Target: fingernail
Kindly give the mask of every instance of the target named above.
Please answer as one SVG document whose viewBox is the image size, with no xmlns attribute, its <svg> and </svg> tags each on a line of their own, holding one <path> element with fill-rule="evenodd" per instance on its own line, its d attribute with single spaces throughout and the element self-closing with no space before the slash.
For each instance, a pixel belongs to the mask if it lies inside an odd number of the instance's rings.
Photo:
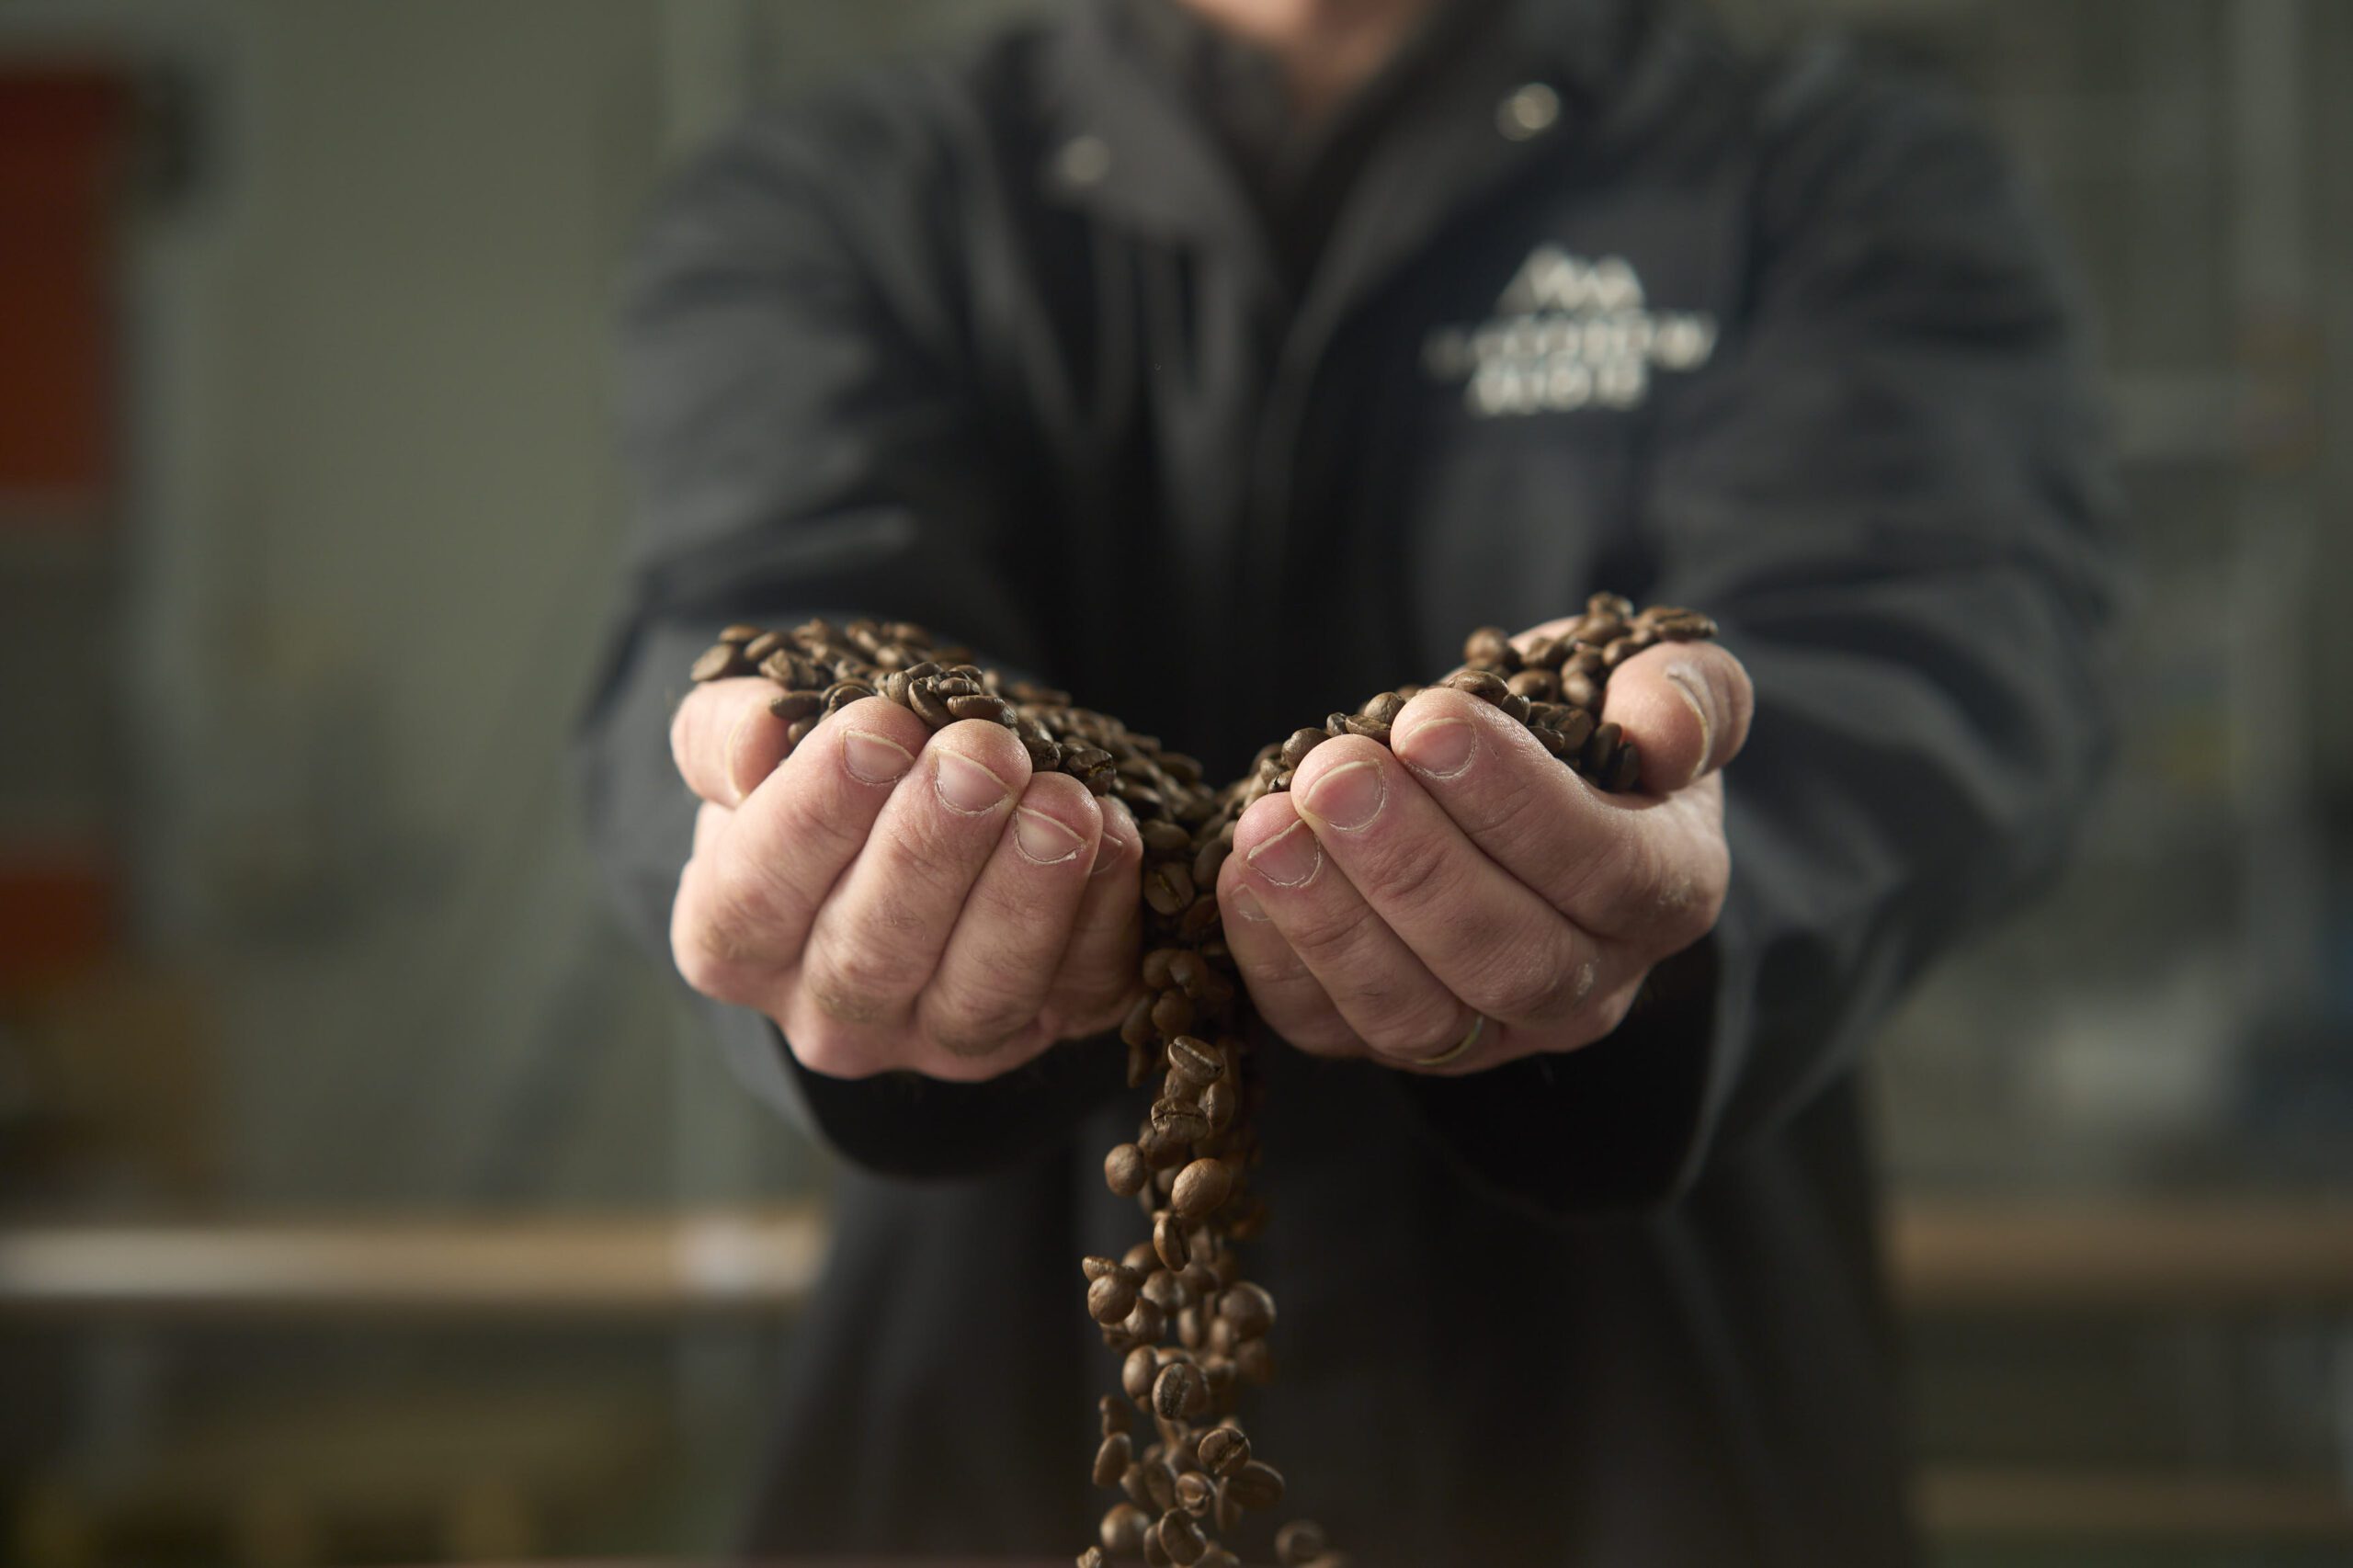
<svg viewBox="0 0 2353 1568">
<path fill-rule="evenodd" d="M 1253 869 L 1276 886 L 1301 887 L 1313 877 L 1323 862 L 1323 850 L 1305 822 L 1294 822 L 1290 827 L 1250 850 L 1246 858 Z"/>
<path fill-rule="evenodd" d="M 1065 825 L 1041 812 L 1025 807 L 1015 810 L 1014 835 L 1017 849 L 1026 858 L 1039 865 L 1061 864 L 1074 858 L 1082 846 L 1081 839 Z"/>
<path fill-rule="evenodd" d="M 1338 831 L 1358 830 L 1374 820 L 1385 801 L 1386 780 L 1377 762 L 1366 759 L 1343 764 L 1318 777 L 1302 802 L 1308 813 Z"/>
<path fill-rule="evenodd" d="M 1227 896 L 1226 902 L 1233 914 L 1245 920 L 1260 923 L 1267 918 L 1263 906 L 1253 892 L 1245 885 L 1237 883 Z"/>
<path fill-rule="evenodd" d="M 1477 736 L 1472 722 L 1457 718 L 1439 718 L 1419 724 L 1395 743 L 1396 755 L 1409 766 L 1428 776 L 1451 779 L 1468 768 L 1475 754 Z"/>
<path fill-rule="evenodd" d="M 1090 877 L 1102 875 L 1127 862 L 1123 852 L 1124 841 L 1136 838 L 1139 833 L 1130 808 L 1114 795 L 1097 798 L 1106 819 L 1103 831 L 1100 836 L 1095 863 L 1089 873 Z M 1125 833 L 1115 832 L 1115 826 L 1122 823 L 1126 825 Z"/>
<path fill-rule="evenodd" d="M 1712 751 L 1712 727 L 1706 702 L 1702 699 L 1701 680 L 1695 667 L 1687 664 L 1678 664 L 1669 667 L 1663 673 L 1691 709 L 1700 731 L 1699 767 L 1703 768 Z"/>
<path fill-rule="evenodd" d="M 863 730 L 850 729 L 844 731 L 842 745 L 843 765 L 854 778 L 871 786 L 893 783 L 912 767 L 914 756 L 903 747 L 885 737 Z"/>
<path fill-rule="evenodd" d="M 973 815 L 987 812 L 1003 803 L 1010 792 L 1002 779 L 983 765 L 952 751 L 940 752 L 936 770 L 936 790 L 944 803 L 961 814 Z"/>
</svg>

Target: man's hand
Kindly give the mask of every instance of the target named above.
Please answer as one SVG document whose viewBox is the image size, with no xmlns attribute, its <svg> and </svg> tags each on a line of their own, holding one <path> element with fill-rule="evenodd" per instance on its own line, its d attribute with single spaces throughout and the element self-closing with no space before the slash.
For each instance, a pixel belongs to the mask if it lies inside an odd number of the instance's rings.
<svg viewBox="0 0 2353 1568">
<path fill-rule="evenodd" d="M 1225 937 L 1262 1018 L 1301 1050 L 1413 1066 L 1449 1053 L 1484 1016 L 1472 1047 L 1431 1071 L 1467 1074 L 1537 1052 L 1574 1051 L 1617 1028 L 1652 966 L 1704 937 L 1720 914 L 1729 877 L 1719 769 L 1744 744 L 1753 706 L 1750 684 L 1737 659 L 1712 645 L 1674 642 L 1645 650 L 1611 673 L 1605 711 L 1641 749 L 1640 791 L 1612 796 L 1589 786 L 1493 706 L 1449 687 L 1418 693 L 1392 722 L 1391 751 L 1358 736 L 1321 744 L 1298 768 L 1290 791 L 1262 799 L 1242 817 L 1218 884 Z M 1566 619 L 1535 629 L 1515 642 L 1564 631 Z"/>
<path fill-rule="evenodd" d="M 1138 988 L 1141 837 L 1126 806 L 1056 772 L 1037 776 L 1011 731 L 985 722 L 958 722 L 932 733 L 916 715 L 881 698 L 861 699 L 825 720 L 787 758 L 786 726 L 767 710 L 773 685 L 744 677 L 698 686 L 679 708 L 671 731 L 674 759 L 702 806 L 672 915 L 671 942 L 680 973 L 702 994 L 767 1014 L 807 1068 L 850 1078 L 902 1067 L 951 1081 L 989 1078 L 1022 1064 L 1057 1041 L 1114 1028 Z"/>
</svg>

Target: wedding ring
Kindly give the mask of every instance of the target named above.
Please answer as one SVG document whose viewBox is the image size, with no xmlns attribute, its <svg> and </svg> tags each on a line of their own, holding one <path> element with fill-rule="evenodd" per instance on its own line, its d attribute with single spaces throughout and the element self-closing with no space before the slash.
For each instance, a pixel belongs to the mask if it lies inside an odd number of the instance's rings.
<svg viewBox="0 0 2353 1568">
<path fill-rule="evenodd" d="M 1480 1039 L 1488 1021 L 1484 1015 L 1474 1013 L 1472 1025 L 1463 1038 L 1453 1046 L 1435 1056 L 1418 1061 L 1415 1065 L 1426 1068 L 1432 1068 L 1450 1063 L 1466 1054 Z"/>
</svg>

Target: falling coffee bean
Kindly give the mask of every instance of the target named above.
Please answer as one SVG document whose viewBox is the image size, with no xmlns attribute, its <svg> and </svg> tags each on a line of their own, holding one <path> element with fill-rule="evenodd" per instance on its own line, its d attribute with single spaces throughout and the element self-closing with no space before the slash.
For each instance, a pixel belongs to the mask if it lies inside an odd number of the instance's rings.
<svg viewBox="0 0 2353 1568">
<path fill-rule="evenodd" d="M 784 725 L 787 752 L 807 742 L 828 714 L 878 694 L 934 729 L 973 720 L 1010 728 L 1037 772 L 1058 771 L 1123 804 L 1135 820 L 1146 860 L 1139 881 L 1146 937 L 1138 994 L 1118 1029 L 1131 1088 L 1161 1077 L 1160 1089 L 1134 1135 L 1104 1156 L 1105 1186 L 1151 1214 L 1151 1236 L 1118 1258 L 1085 1259 L 1088 1313 L 1121 1360 L 1118 1393 L 1103 1396 L 1092 1478 L 1129 1495 L 1102 1517 L 1098 1543 L 1076 1555 L 1077 1568 L 1105 1568 L 1111 1562 L 1239 1568 L 1218 1537 L 1282 1499 L 1283 1481 L 1235 1425 L 1199 1426 L 1232 1415 L 1239 1392 L 1272 1381 L 1274 1298 L 1244 1276 L 1237 1244 L 1263 1233 L 1269 1211 L 1256 1182 L 1263 1070 L 1249 1048 L 1248 999 L 1239 983 L 1214 891 L 1242 812 L 1267 794 L 1289 790 L 1296 771 L 1324 741 L 1346 734 L 1389 745 L 1392 722 L 1424 687 L 1406 683 L 1262 748 L 1247 775 L 1221 789 L 1205 784 L 1199 764 L 1051 688 L 995 676 L 912 622 L 807 620 L 784 631 L 732 624 L 692 665 L 696 683 L 759 675 L 776 687 L 768 710 Z M 1565 636 L 1531 639 L 1524 652 L 1499 628 L 1483 626 L 1464 640 L 1462 667 L 1443 679 L 1527 728 L 1544 751 L 1605 790 L 1637 788 L 1641 757 L 1616 724 L 1598 722 L 1611 673 L 1642 648 L 1714 636 L 1706 615 L 1676 606 L 1642 610 L 1616 595 L 1593 594 Z M 1282 1568 L 1340 1568 L 1341 1561 L 1312 1525 L 1297 1520 L 1276 1537 Z M 1150 1410 L 1158 1437 L 1140 1453 L 1131 1429 L 1137 1408 Z"/>
</svg>

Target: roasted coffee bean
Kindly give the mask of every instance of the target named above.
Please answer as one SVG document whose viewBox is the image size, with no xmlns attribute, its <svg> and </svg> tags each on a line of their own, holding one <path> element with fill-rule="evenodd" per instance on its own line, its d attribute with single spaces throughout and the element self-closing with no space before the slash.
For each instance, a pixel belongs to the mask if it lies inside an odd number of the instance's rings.
<svg viewBox="0 0 2353 1568">
<path fill-rule="evenodd" d="M 1199 1085 L 1205 1086 L 1224 1076 L 1224 1063 L 1222 1056 L 1202 1040 L 1188 1035 L 1178 1035 L 1170 1040 L 1166 1051 L 1171 1071 Z"/>
<path fill-rule="evenodd" d="M 1466 665 L 1517 668 L 1520 659 L 1506 632 L 1498 628 L 1483 627 L 1471 633 L 1464 643 L 1462 659 Z"/>
<path fill-rule="evenodd" d="M 1144 1532 L 1150 1524 L 1148 1517 L 1132 1503 L 1123 1502 L 1114 1506 L 1103 1517 L 1100 1527 L 1100 1543 L 1103 1550 L 1116 1558 L 1133 1558 L 1141 1554 Z"/>
<path fill-rule="evenodd" d="M 1504 680 L 1489 672 L 1475 670 L 1464 670 L 1449 676 L 1443 684 L 1491 703 L 1499 701 L 1510 693 Z"/>
<path fill-rule="evenodd" d="M 1114 1147 L 1106 1156 L 1104 1167 L 1107 1186 L 1117 1196 L 1132 1197 L 1142 1189 L 1150 1177 L 1150 1168 L 1141 1152 L 1134 1143 L 1123 1143 Z"/>
<path fill-rule="evenodd" d="M 698 682 L 756 672 L 778 687 L 769 703 L 791 748 L 810 737 L 823 716 L 875 693 L 907 708 L 933 729 L 965 720 L 1009 726 L 1038 772 L 1057 770 L 1125 803 L 1146 847 L 1140 890 L 1155 942 L 1141 966 L 1144 987 L 1119 1027 L 1131 1086 L 1166 1073 L 1145 1123 L 1104 1158 L 1105 1185 L 1151 1215 L 1153 1234 L 1119 1259 L 1086 1259 L 1089 1312 L 1107 1345 L 1124 1354 L 1118 1395 L 1105 1396 L 1095 1475 L 1132 1483 L 1134 1497 L 1105 1516 L 1102 1543 L 1077 1557 L 1080 1568 L 1102 1568 L 1108 1556 L 1236 1568 L 1233 1555 L 1198 1528 L 1196 1512 L 1205 1507 L 1220 1532 L 1280 1497 L 1280 1478 L 1231 1426 L 1197 1430 L 1189 1423 L 1233 1411 L 1239 1390 L 1272 1380 L 1272 1298 L 1246 1280 L 1235 1245 L 1263 1233 L 1268 1210 L 1247 1178 L 1257 1159 L 1258 1068 L 1241 1042 L 1249 1020 L 1214 893 L 1240 813 L 1265 794 L 1290 788 L 1295 771 L 1324 740 L 1347 733 L 1388 745 L 1392 722 L 1423 687 L 1409 682 L 1260 750 L 1247 776 L 1220 790 L 1204 785 L 1199 764 L 1042 685 L 1005 680 L 911 623 L 858 619 L 840 627 L 813 619 L 782 633 L 733 625 L 694 664 Z M 1533 639 L 1523 654 L 1498 628 L 1479 628 L 1463 643 L 1464 665 L 1445 681 L 1490 703 L 1599 788 L 1624 790 L 1639 784 L 1640 756 L 1614 725 L 1597 724 L 1611 671 L 1643 646 L 1711 636 L 1714 624 L 1699 612 L 1664 606 L 1639 613 L 1617 596 L 1595 594 L 1566 636 Z M 1129 1428 L 1133 1405 L 1159 1406 L 1164 1380 L 1176 1405 L 1155 1415 L 1159 1439 L 1138 1457 Z M 1337 1554 L 1293 1541 L 1283 1568 L 1337 1568 Z M 1207 1476 L 1223 1476 L 1209 1502 Z"/>
<path fill-rule="evenodd" d="M 1622 729 L 1615 721 L 1600 724 L 1588 738 L 1582 749 L 1579 765 L 1588 775 L 1597 778 L 1602 777 L 1612 764 L 1622 738 Z"/>
<path fill-rule="evenodd" d="M 872 687 L 855 681 L 840 681 L 828 687 L 824 695 L 826 713 L 831 714 L 838 711 L 854 702 L 877 694 Z"/>
<path fill-rule="evenodd" d="M 1188 1362 L 1172 1362 L 1160 1371 L 1153 1390 L 1153 1408 L 1157 1415 L 1172 1419 L 1186 1419 L 1202 1415 L 1209 1407 L 1208 1386 L 1199 1369 Z"/>
<path fill-rule="evenodd" d="M 1159 992 L 1151 1003 L 1148 1015 L 1151 1025 L 1162 1038 L 1173 1037 L 1192 1028 L 1196 1017 L 1196 1004 L 1180 990 L 1170 988 Z"/>
<path fill-rule="evenodd" d="M 1172 1509 L 1162 1517 L 1157 1527 L 1158 1541 L 1174 1563 L 1188 1568 L 1199 1562 L 1208 1550 L 1208 1540 L 1194 1519 L 1181 1509 Z"/>
<path fill-rule="evenodd" d="M 1167 820 L 1157 819 L 1140 823 L 1139 829 L 1144 850 L 1148 857 L 1162 858 L 1187 854 L 1192 847 L 1191 835 L 1178 824 Z"/>
<path fill-rule="evenodd" d="M 1294 732 L 1283 744 L 1279 755 L 1283 767 L 1295 769 L 1319 745 L 1328 737 L 1324 729 L 1302 728 Z"/>
<path fill-rule="evenodd" d="M 1140 1506 L 1155 1514 L 1175 1506 L 1176 1472 L 1157 1454 L 1149 1454 L 1132 1467 L 1133 1488 L 1129 1494 Z M 1120 1482 L 1124 1489 L 1130 1485 L 1129 1477 L 1124 1473 Z"/>
<path fill-rule="evenodd" d="M 1162 1210 L 1154 1219 L 1153 1246 L 1162 1263 L 1173 1269 L 1183 1269 L 1191 1255 L 1183 1222 L 1172 1210 Z"/>
<path fill-rule="evenodd" d="M 931 678 L 912 681 L 908 687 L 907 703 L 911 710 L 931 728 L 936 730 L 954 722 L 955 717 Z"/>
<path fill-rule="evenodd" d="M 1188 996 L 1199 1002 L 1217 991 L 1222 983 L 1198 953 L 1188 949 L 1179 949 L 1170 960 L 1167 969 L 1169 980 Z"/>
<path fill-rule="evenodd" d="M 1220 912 L 1214 892 L 1199 893 L 1178 919 L 1177 934 L 1186 940 L 1199 942 L 1219 926 Z"/>
<path fill-rule="evenodd" d="M 1139 1299 L 1139 1287 L 1131 1273 L 1124 1270 L 1097 1278 L 1089 1285 L 1087 1292 L 1087 1312 L 1097 1324 L 1118 1324 L 1129 1317 Z"/>
<path fill-rule="evenodd" d="M 1207 1085 L 1201 1092 L 1199 1105 L 1212 1134 L 1223 1132 L 1233 1123 L 1238 1103 L 1237 1096 L 1230 1084 L 1222 1081 Z"/>
<path fill-rule="evenodd" d="M 1222 1483 L 1224 1489 L 1240 1507 L 1256 1511 L 1273 1507 L 1280 1504 L 1285 1489 L 1285 1481 L 1279 1471 L 1261 1460 L 1252 1460 L 1241 1466 Z"/>
<path fill-rule="evenodd" d="M 1323 1528 L 1313 1521 L 1303 1519 L 1288 1522 L 1278 1530 L 1275 1539 L 1275 1550 L 1279 1562 L 1285 1568 L 1301 1568 L 1324 1554 L 1329 1546 Z"/>
<path fill-rule="evenodd" d="M 1240 1560 L 1222 1546 L 1211 1544 L 1193 1568 L 1241 1568 Z"/>
<path fill-rule="evenodd" d="M 1156 1344 L 1165 1332 L 1166 1315 L 1160 1307 L 1139 1291 L 1131 1311 L 1118 1326 L 1132 1342 L 1147 1345 Z"/>
<path fill-rule="evenodd" d="M 1552 701 L 1559 692 L 1558 676 L 1549 669 L 1532 668 L 1522 670 L 1509 677 L 1507 687 L 1512 693 L 1533 701 Z"/>
<path fill-rule="evenodd" d="M 750 667 L 743 656 L 740 645 L 722 642 L 708 649 L 697 658 L 690 671 L 690 678 L 697 683 L 704 683 L 741 674 Z"/>
<path fill-rule="evenodd" d="M 1231 1169 L 1220 1159 L 1198 1159 L 1186 1166 L 1177 1174 L 1171 1196 L 1176 1211 L 1188 1221 L 1204 1219 L 1224 1202 L 1233 1187 Z"/>
<path fill-rule="evenodd" d="M 1154 1102 L 1151 1109 L 1151 1119 L 1155 1129 L 1189 1143 L 1207 1136 L 1210 1131 L 1209 1119 L 1197 1105 L 1180 1100 L 1165 1098 Z"/>
<path fill-rule="evenodd" d="M 1196 1449 L 1197 1458 L 1203 1470 L 1212 1476 L 1222 1478 L 1230 1474 L 1250 1459 L 1250 1445 L 1247 1437 L 1237 1427 L 1221 1426 L 1211 1428 L 1201 1435 Z"/>
<path fill-rule="evenodd" d="M 1151 1346 L 1140 1346 L 1128 1352 L 1121 1369 L 1121 1387 L 1130 1398 L 1140 1405 L 1148 1402 L 1158 1368 L 1157 1359 Z"/>
<path fill-rule="evenodd" d="M 1188 1304 L 1188 1293 L 1177 1273 L 1161 1267 L 1148 1276 L 1141 1288 L 1141 1294 L 1166 1313 L 1176 1313 Z"/>
<path fill-rule="evenodd" d="M 1189 871 L 1185 866 L 1172 860 L 1154 865 L 1146 875 L 1143 887 L 1145 900 L 1157 914 L 1172 917 L 1181 912 L 1194 898 L 1194 890 Z"/>
<path fill-rule="evenodd" d="M 789 723 L 815 716 L 823 710 L 823 699 L 818 694 L 807 691 L 786 691 L 771 699 L 768 706 L 773 716 Z"/>
<path fill-rule="evenodd" d="M 954 697 L 947 699 L 946 705 L 952 716 L 959 721 L 978 721 L 1007 725 L 1012 722 L 1010 707 L 999 698 L 983 693 Z"/>
<path fill-rule="evenodd" d="M 1224 1291 L 1219 1301 L 1219 1315 L 1233 1324 L 1237 1336 L 1245 1340 L 1261 1336 L 1269 1331 L 1275 1320 L 1276 1311 L 1272 1296 L 1259 1285 L 1245 1281 L 1234 1285 Z"/>
<path fill-rule="evenodd" d="M 1193 1136 L 1172 1123 L 1154 1121 L 1148 1123 L 1139 1133 L 1136 1143 L 1150 1165 L 1156 1171 L 1179 1165 L 1188 1158 Z"/>
</svg>

